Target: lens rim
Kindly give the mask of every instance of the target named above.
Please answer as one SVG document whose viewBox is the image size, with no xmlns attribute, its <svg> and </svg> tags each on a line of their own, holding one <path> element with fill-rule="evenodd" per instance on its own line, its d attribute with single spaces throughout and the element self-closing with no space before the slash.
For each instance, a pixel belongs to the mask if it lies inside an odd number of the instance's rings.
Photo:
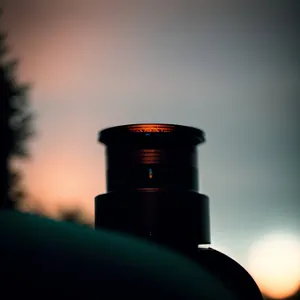
<svg viewBox="0 0 300 300">
<path fill-rule="evenodd" d="M 98 135 L 98 141 L 106 145 L 127 143 L 142 144 L 152 143 L 173 144 L 182 144 L 197 145 L 205 142 L 205 133 L 201 130 L 194 127 L 186 126 L 175 124 L 153 123 L 139 123 L 133 124 L 121 125 L 107 128 L 100 131 Z"/>
</svg>

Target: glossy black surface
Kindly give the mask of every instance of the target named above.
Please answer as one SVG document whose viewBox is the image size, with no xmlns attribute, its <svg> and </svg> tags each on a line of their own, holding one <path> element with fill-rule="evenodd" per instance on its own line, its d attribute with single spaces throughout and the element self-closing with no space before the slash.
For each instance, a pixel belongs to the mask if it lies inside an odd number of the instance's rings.
<svg viewBox="0 0 300 300">
<path fill-rule="evenodd" d="M 99 195 L 95 198 L 95 228 L 106 228 L 114 231 L 126 233 L 167 247 L 191 259 L 211 274 L 240 299 L 263 300 L 262 296 L 255 282 L 242 266 L 227 256 L 211 248 L 198 249 L 198 245 L 208 245 L 210 240 L 209 198 L 198 192 L 198 175 L 197 146 L 205 141 L 204 134 L 200 129 L 171 124 L 131 124 L 106 129 L 100 132 L 98 140 L 106 145 L 107 194 Z"/>
</svg>

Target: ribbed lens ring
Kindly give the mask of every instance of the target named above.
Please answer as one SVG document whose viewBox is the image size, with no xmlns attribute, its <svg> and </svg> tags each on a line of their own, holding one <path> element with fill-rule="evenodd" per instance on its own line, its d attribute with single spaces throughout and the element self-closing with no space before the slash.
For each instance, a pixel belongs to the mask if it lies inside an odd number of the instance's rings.
<svg viewBox="0 0 300 300">
<path fill-rule="evenodd" d="M 204 133 L 200 130 L 195 128 L 177 125 L 167 124 L 134 124 L 114 127 L 106 129 L 100 132 L 99 139 L 102 143 L 106 144 L 107 188 L 108 192 L 127 190 L 175 190 L 198 191 L 197 153 L 196 148 L 197 144 L 204 142 Z"/>
</svg>

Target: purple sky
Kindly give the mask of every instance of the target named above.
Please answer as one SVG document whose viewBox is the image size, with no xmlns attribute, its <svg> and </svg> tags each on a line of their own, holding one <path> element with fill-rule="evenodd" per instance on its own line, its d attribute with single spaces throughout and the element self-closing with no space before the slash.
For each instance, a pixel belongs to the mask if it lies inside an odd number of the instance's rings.
<svg viewBox="0 0 300 300">
<path fill-rule="evenodd" d="M 299 33 L 292 1 L 252 1 L 245 4 L 237 1 L 199 1 L 192 6 L 192 1 L 129 1 L 122 5 L 120 1 L 61 1 L 7 0 L 4 4 L 3 28 L 9 33 L 8 42 L 12 49 L 14 57 L 20 58 L 19 79 L 32 83 L 31 102 L 37 116 L 36 127 L 38 134 L 31 146 L 32 158 L 24 167 L 26 174 L 25 182 L 32 196 L 27 202 L 32 208 L 41 207 L 51 216 L 55 216 L 60 208 L 78 206 L 82 209 L 86 218 L 93 219 L 93 196 L 105 192 L 104 148 L 97 144 L 97 132 L 102 128 L 126 123 L 147 122 L 177 123 L 201 128 L 207 133 L 207 143 L 199 148 L 200 191 L 211 197 L 212 244 L 223 248 L 245 266 L 248 248 L 258 239 L 276 230 L 299 234 L 300 223 L 299 184 L 299 120 L 299 45 L 297 41 Z"/>
</svg>

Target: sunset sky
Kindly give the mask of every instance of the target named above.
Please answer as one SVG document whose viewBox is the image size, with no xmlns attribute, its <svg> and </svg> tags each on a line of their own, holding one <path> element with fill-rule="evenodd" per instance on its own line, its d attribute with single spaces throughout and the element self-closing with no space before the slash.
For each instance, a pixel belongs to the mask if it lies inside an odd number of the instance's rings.
<svg viewBox="0 0 300 300">
<path fill-rule="evenodd" d="M 97 131 L 103 128 L 127 123 L 148 122 L 176 123 L 198 127 L 206 132 L 208 142 L 199 148 L 200 191 L 211 198 L 211 227 L 213 243 L 246 266 L 250 246 L 265 235 L 278 231 L 300 236 L 300 184 L 300 157 L 299 114 L 300 110 L 299 27 L 296 23 L 295 1 L 137 1 L 5 0 L 2 26 L 8 33 L 8 41 L 13 56 L 20 59 L 18 78 L 33 85 L 30 94 L 31 104 L 36 116 L 35 126 L 37 134 L 30 147 L 32 158 L 24 165 L 25 183 L 31 195 L 26 205 L 40 207 L 51 216 L 56 216 L 61 208 L 79 206 L 89 220 L 93 219 L 94 196 L 105 192 L 105 172 L 104 147 L 97 143 Z"/>
</svg>

